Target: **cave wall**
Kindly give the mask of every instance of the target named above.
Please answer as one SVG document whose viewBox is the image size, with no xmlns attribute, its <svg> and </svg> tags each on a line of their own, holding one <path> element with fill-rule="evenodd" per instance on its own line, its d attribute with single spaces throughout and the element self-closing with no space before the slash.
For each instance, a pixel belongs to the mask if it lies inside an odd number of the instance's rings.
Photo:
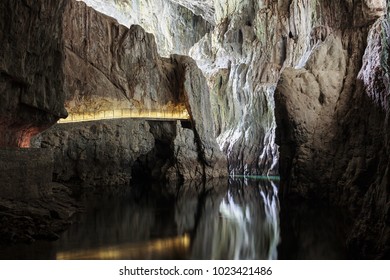
<svg viewBox="0 0 390 280">
<path fill-rule="evenodd" d="M 215 13 L 216 25 L 215 29 L 196 44 L 190 51 L 190 55 L 195 58 L 199 66 L 204 72 L 210 86 L 213 112 L 218 143 L 227 155 L 229 162 L 229 172 L 239 174 L 276 174 L 278 170 L 278 151 L 274 140 L 275 136 L 274 129 L 275 128 L 273 94 L 280 71 L 286 59 L 289 24 L 287 10 L 272 1 L 215 1 Z"/>
<path fill-rule="evenodd" d="M 270 174 L 280 172 L 282 193 L 287 199 L 296 196 L 317 199 L 346 207 L 356 220 L 348 238 L 348 245 L 350 252 L 356 251 L 354 256 L 373 257 L 389 257 L 389 209 L 387 175 L 388 160 L 387 139 L 388 77 L 387 70 L 388 22 L 383 17 L 386 11 L 386 1 L 244 1 L 223 0 L 215 2 L 215 29 L 196 44 L 190 51 L 207 78 L 209 83 L 218 142 L 228 157 L 230 173 L 257 173 Z"/>
<path fill-rule="evenodd" d="M 388 160 L 388 82 L 387 78 L 388 26 L 388 18 L 385 1 L 329 2 L 324 1 L 315 6 L 321 17 L 322 25 L 311 29 L 311 40 L 303 58 L 295 68 L 287 67 L 283 70 L 275 92 L 276 138 L 280 151 L 281 192 L 285 198 L 300 197 L 327 202 L 347 208 L 353 218 L 351 230 L 348 234 L 348 249 L 355 256 L 366 258 L 388 258 L 390 247 L 389 209 Z M 349 13 L 350 17 L 342 16 Z"/>
<path fill-rule="evenodd" d="M 33 149 L 25 148 L 21 149 L 11 148 L 2 148 L 0 151 L 0 199 L 3 198 L 21 201 L 33 201 L 43 197 L 47 197 L 52 194 L 52 185 L 53 155 L 51 150 L 43 149 Z"/>
<path fill-rule="evenodd" d="M 54 158 L 53 179 L 57 182 L 64 182 L 79 185 L 84 188 L 89 187 L 95 188 L 100 192 L 110 193 L 118 191 L 115 186 L 119 186 L 128 185 L 132 174 L 131 170 L 134 162 L 141 155 L 146 154 L 152 150 L 154 146 L 154 140 L 153 136 L 149 131 L 149 126 L 146 121 L 138 120 L 133 121 L 123 120 L 107 120 L 102 121 L 66 124 L 57 124 L 39 135 L 33 138 L 32 146 L 49 149 L 53 151 Z"/>
<path fill-rule="evenodd" d="M 156 45 L 153 37 L 137 25 L 128 29 L 109 17 L 95 12 L 84 4 L 72 1 L 22 1 L 10 0 L 0 2 L 0 41 L 4 44 L 0 58 L 0 131 L 0 146 L 28 147 L 30 136 L 45 129 L 67 114 L 64 105 L 71 111 L 119 107 L 164 105 L 171 100 L 185 103 L 191 117 L 191 129 L 175 124 L 167 130 L 175 132 L 169 140 L 171 152 L 166 178 L 187 178 L 226 175 L 226 161 L 213 137 L 217 136 L 218 143 L 228 157 L 230 173 L 275 174 L 280 171 L 282 194 L 286 197 L 298 196 L 326 201 L 347 207 L 355 220 L 348 241 L 349 249 L 364 257 L 388 257 L 390 216 L 388 158 L 389 153 L 388 120 L 390 23 L 385 0 L 336 1 L 286 0 L 272 1 L 214 0 L 214 9 L 209 1 L 156 1 L 153 10 L 149 1 L 115 1 L 115 11 L 129 16 L 142 15 L 135 22 L 152 26 L 152 31 L 163 36 Z M 80 143 L 86 140 L 96 141 L 90 147 L 98 147 L 100 143 L 90 126 L 89 140 L 81 128 L 74 133 L 77 137 L 77 144 L 64 146 L 56 152 L 66 154 L 66 160 L 72 160 L 72 146 L 80 158 L 87 156 L 84 166 L 96 162 L 96 150 L 84 153 Z M 162 135 L 144 125 L 149 145 L 138 157 L 151 158 L 157 153 L 151 142 Z M 208 84 L 192 59 L 181 56 L 159 57 L 157 49 L 166 56 L 172 52 L 185 53 L 206 31 L 210 31 L 189 52 L 206 76 Z M 58 133 L 55 128 L 40 138 L 39 147 L 56 145 Z M 171 25 L 160 24 L 165 15 L 168 19 Z M 116 130 L 112 129 L 113 138 L 117 138 Z M 102 149 L 109 147 L 106 141 Z"/>
<path fill-rule="evenodd" d="M 190 48 L 201 38 L 212 29 L 213 24 L 212 17 L 212 12 L 208 8 L 212 6 L 204 0 L 197 1 L 157 0 L 81 0 L 91 7 L 100 12 L 115 18 L 119 23 L 129 27 L 132 25 L 140 25 L 148 32 L 154 34 L 157 44 L 157 48 L 160 55 L 168 58 L 171 53 L 187 55 Z"/>
<path fill-rule="evenodd" d="M 159 52 L 164 44 L 159 36 L 170 37 L 169 32 L 176 33 L 175 39 L 178 45 L 191 46 L 195 44 L 190 53 L 207 78 L 210 89 L 216 135 L 220 146 L 229 157 L 229 168 L 232 173 L 247 174 L 276 174 L 278 169 L 278 152 L 275 143 L 275 130 L 273 92 L 282 66 L 286 58 L 287 53 L 286 46 L 289 35 L 289 3 L 275 3 L 275 1 L 222 1 L 193 1 L 179 0 L 165 1 L 163 9 L 158 1 L 115 1 L 115 5 L 101 0 L 92 1 L 84 1 L 103 12 L 116 18 L 122 22 L 124 13 L 129 17 L 141 17 L 137 22 L 155 35 L 157 40 Z M 207 34 L 196 44 L 206 30 L 198 26 L 193 30 L 187 26 L 183 34 L 176 30 L 182 21 L 176 21 L 177 11 L 184 7 L 216 26 Z M 165 15 L 162 25 L 169 23 L 169 28 L 160 29 L 153 27 L 155 20 L 154 16 L 142 17 L 146 10 L 153 14 L 155 7 L 160 7 L 156 10 Z M 304 34 L 298 39 L 303 41 L 306 33 L 306 25 L 297 20 L 296 23 Z M 306 17 L 298 3 L 294 3 L 299 19 Z M 178 51 L 168 47 L 164 47 L 165 51 L 164 55 Z M 177 3 L 181 8 L 172 10 L 172 2 Z M 295 57 L 305 51 L 300 49 L 294 52 Z M 129 10 L 125 7 L 134 7 Z M 185 52 L 189 50 L 187 46 Z"/>
<path fill-rule="evenodd" d="M 64 106 L 65 96 L 64 85 L 65 77 L 64 72 L 63 37 L 62 20 L 67 0 L 52 1 L 48 0 L 31 1 L 27 0 L 1 0 L 0 5 L 0 40 L 1 44 L 0 61 L 0 243 L 9 245 L 15 242 L 30 243 L 38 239 L 52 240 L 58 238 L 58 234 L 69 226 L 71 217 L 79 208 L 74 200 L 70 197 L 70 190 L 63 186 L 52 182 L 53 155 L 50 150 L 29 148 L 31 138 L 68 115 Z"/>
<path fill-rule="evenodd" d="M 52 194 L 52 177 L 53 159 L 51 151 L 47 150 L 29 149 L 31 137 L 56 123 L 58 119 L 67 116 L 67 112 L 64 106 L 65 94 L 63 87 L 65 79 L 63 69 L 64 63 L 62 33 L 62 18 L 67 1 L 19 1 L 8 0 L 0 2 L 0 40 L 1 44 L 0 63 L 0 198 L 27 201 L 36 201 Z M 12 205 L 1 209 L 12 209 Z M 2 205 L 6 204 L 3 199 Z"/>
<path fill-rule="evenodd" d="M 65 74 L 66 108 L 71 113 L 94 112 L 116 109 L 149 110 L 158 110 L 164 107 L 174 107 L 184 102 L 177 89 L 177 79 L 170 61 L 159 56 L 157 52 L 157 46 L 153 35 L 146 33 L 139 25 L 133 25 L 129 28 L 119 24 L 112 18 L 96 11 L 82 2 L 70 1 L 65 10 L 63 25 L 65 48 Z"/>
<path fill-rule="evenodd" d="M 89 7 L 84 2 L 72 1 L 66 6 L 63 22 L 65 49 L 64 89 L 66 93 L 65 107 L 71 113 L 96 112 L 113 109 L 141 109 L 160 110 L 167 107 L 182 106 L 189 112 L 190 118 L 188 127 L 184 128 L 176 124 L 176 120 L 169 120 L 175 124 L 172 128 L 161 124 L 162 135 L 152 135 L 147 122 L 143 121 L 141 125 L 137 120 L 99 121 L 65 125 L 59 124 L 48 130 L 34 141 L 34 147 L 54 148 L 54 173 L 56 181 L 102 187 L 107 186 L 128 185 L 132 177 L 141 177 L 132 170 L 143 173 L 146 179 L 176 180 L 199 179 L 228 176 L 226 158 L 221 152 L 215 139 L 209 92 L 205 78 L 193 59 L 179 55 L 173 55 L 169 58 L 159 57 L 154 36 L 146 32 L 139 25 L 133 25 L 129 28 L 119 24 L 116 20 Z M 156 158 L 158 145 L 172 129 L 174 134 L 166 143 L 167 157 L 160 159 Z M 153 166 L 158 160 L 163 162 Z M 144 174 L 147 169 L 150 174 Z"/>
<path fill-rule="evenodd" d="M 65 95 L 63 90 L 64 76 L 62 72 L 64 60 L 62 53 L 63 44 L 62 37 L 62 18 L 67 1 L 63 0 L 59 1 L 55 4 L 48 0 L 35 3 L 34 1 L 18 1 L 0 1 L 0 41 L 2 45 L 0 55 L 0 147 L 28 147 L 31 136 L 36 134 L 53 124 L 60 118 L 67 115 L 64 105 Z"/>
</svg>

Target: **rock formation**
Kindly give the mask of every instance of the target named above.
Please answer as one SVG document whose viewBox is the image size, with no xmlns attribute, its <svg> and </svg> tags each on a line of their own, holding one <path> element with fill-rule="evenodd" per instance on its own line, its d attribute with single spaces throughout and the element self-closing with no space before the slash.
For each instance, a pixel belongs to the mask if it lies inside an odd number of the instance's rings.
<svg viewBox="0 0 390 280">
<path fill-rule="evenodd" d="M 51 150 L 43 149 L 31 149 L 25 148 L 21 149 L 13 148 L 2 148 L 0 151 L 0 197 L 14 200 L 29 201 L 49 196 L 51 193 L 53 162 L 53 155 Z"/>
<path fill-rule="evenodd" d="M 70 1 L 66 8 L 63 22 L 65 49 L 65 70 L 66 108 L 70 113 L 85 112 L 95 112 L 112 109 L 161 109 L 168 106 L 176 106 L 183 101 L 178 93 L 177 85 L 177 78 L 173 72 L 174 70 L 168 59 L 161 59 L 158 54 L 154 36 L 146 32 L 139 26 L 133 25 L 130 29 L 119 24 L 111 18 L 93 10 L 82 2 Z"/>
<path fill-rule="evenodd" d="M 66 8 L 63 22 L 65 49 L 65 77 L 66 107 L 69 113 L 86 113 L 112 109 L 153 110 L 157 111 L 169 107 L 183 106 L 189 112 L 191 125 L 183 129 L 180 124 L 171 126 L 159 124 L 161 133 L 152 135 L 147 122 L 128 120 L 58 125 L 47 131 L 34 144 L 38 147 L 51 147 L 55 149 L 55 164 L 54 173 L 58 181 L 65 182 L 74 180 L 91 186 L 120 185 L 129 184 L 132 174 L 132 165 L 136 163 L 135 169 L 148 177 L 152 174 L 163 180 L 203 179 L 228 175 L 226 160 L 216 143 L 208 88 L 204 76 L 191 58 L 174 54 L 171 58 L 160 58 L 153 35 L 145 32 L 140 26 L 134 25 L 129 28 L 118 24 L 115 20 L 92 9 L 81 2 L 71 1 Z M 154 143 L 165 140 L 165 157 L 160 159 L 156 158 L 160 148 Z M 137 160 L 141 155 L 146 156 L 141 160 Z M 150 174 L 145 174 L 145 170 L 149 170 Z M 160 161 L 160 165 L 152 166 Z"/>
<path fill-rule="evenodd" d="M 203 17 L 204 19 L 210 23 L 215 23 L 214 16 L 214 4 L 213 0 L 195 0 L 191 1 L 183 0 L 171 0 L 171 1 L 179 4 L 182 6 L 187 8 L 192 11 L 195 15 L 199 15 Z"/>
<path fill-rule="evenodd" d="M 230 172 L 240 174 L 277 174 L 278 160 L 278 152 L 274 141 L 275 133 L 273 92 L 282 66 L 286 57 L 286 40 L 288 33 L 285 26 L 286 22 L 282 20 L 287 11 L 279 10 L 278 4 L 273 1 L 269 3 L 256 3 L 259 1 L 215 1 L 215 14 L 216 26 L 212 33 L 208 34 L 192 48 L 190 55 L 195 58 L 198 64 L 207 77 L 211 92 L 212 105 L 219 145 L 228 156 Z"/>
<path fill-rule="evenodd" d="M 67 116 L 64 104 L 65 98 L 63 65 L 64 67 L 62 20 L 67 0 L 52 1 L 48 0 L 32 1 L 7 0 L 0 2 L 0 40 L 1 44 L 0 61 L 0 237 L 0 243 L 19 242 L 30 242 L 36 239 L 53 239 L 58 238 L 58 233 L 66 229 L 70 222 L 70 218 L 79 208 L 69 195 L 70 190 L 63 186 L 52 183 L 53 158 L 51 151 L 43 149 L 29 149 L 31 137 L 54 124 L 59 119 Z"/>
<path fill-rule="evenodd" d="M 60 0 L 55 5 L 50 1 L 18 1 L 0 1 L 0 41 L 2 45 L 0 56 L 0 147 L 28 147 L 31 137 L 55 123 L 58 119 L 67 115 L 64 105 L 65 96 L 63 89 L 64 80 L 62 71 L 64 60 L 62 54 L 63 43 L 62 38 L 62 18 L 66 1 Z"/>
<path fill-rule="evenodd" d="M 71 190 L 63 185 L 51 183 L 50 188 L 51 194 L 36 200 L 11 200 L 0 197 L 0 245 L 9 245 L 13 243 L 30 243 L 39 240 L 55 240 L 59 238 L 59 234 L 68 228 L 71 223 L 72 217 L 74 214 L 81 211 L 80 204 L 75 201 L 71 196 Z M 6 259 L 8 256 L 2 254 L 0 257 Z M 15 252 L 15 247 L 11 249 Z M 27 256 L 21 256 L 23 259 Z"/>
<path fill-rule="evenodd" d="M 144 121 L 108 120 L 107 121 L 89 122 L 56 125 L 49 129 L 34 140 L 39 142 L 35 145 L 45 148 L 51 148 L 54 152 L 54 170 L 53 172 L 55 181 L 77 183 L 100 188 L 99 192 L 106 192 L 113 191 L 109 187 L 124 185 L 129 184 L 131 177 L 131 168 L 132 164 L 140 155 L 148 153 L 154 147 L 154 139 L 149 130 L 148 124 Z"/>
<path fill-rule="evenodd" d="M 156 39 L 159 54 L 165 57 L 169 57 L 173 53 L 178 54 L 187 55 L 190 48 L 208 32 L 212 29 L 213 19 L 213 13 L 211 7 L 210 0 L 185 1 L 179 0 L 81 0 L 96 10 L 117 19 L 120 24 L 129 27 L 132 25 L 140 25 L 148 32 L 153 33 Z"/>
<path fill-rule="evenodd" d="M 10 1 L 1 1 L 0 8 L 0 41 L 2 45 L 2 50 L 0 54 L 0 165 L 0 197 L 10 199 L 27 201 L 36 200 L 51 194 L 52 175 L 51 173 L 53 161 L 51 152 L 46 150 L 26 149 L 30 144 L 31 137 L 54 124 L 59 118 L 68 116 L 63 103 L 65 99 L 63 66 L 64 64 L 62 32 L 62 19 L 67 1 L 59 1 L 55 4 L 50 1 Z"/>
<path fill-rule="evenodd" d="M 180 7 L 187 8 L 211 23 L 216 25 L 214 30 L 193 47 L 190 53 L 205 74 L 210 88 L 215 127 L 219 144 L 228 156 L 230 171 L 234 173 L 252 173 L 273 174 L 277 173 L 278 163 L 278 156 L 274 131 L 275 126 L 273 110 L 273 92 L 286 54 L 285 45 L 289 34 L 285 31 L 288 23 L 284 17 L 287 12 L 288 5 L 275 3 L 255 3 L 255 1 L 213 1 L 202 0 L 195 1 L 173 0 L 164 2 L 164 7 L 157 10 L 167 14 L 162 24 L 171 26 L 170 32 L 175 32 L 177 20 L 172 14 L 177 14 L 172 10 L 172 2 L 178 3 Z M 144 11 L 148 10 L 151 16 L 135 21 L 157 37 L 159 52 L 165 54 L 178 51 L 165 46 L 160 36 L 169 38 L 170 34 L 164 29 L 149 26 L 154 26 L 155 17 L 159 18 L 160 12 L 156 12 L 155 7 L 160 7 L 160 0 L 150 1 L 135 1 L 119 0 L 113 5 L 103 0 L 85 0 L 85 2 L 123 22 L 123 14 L 127 7 L 138 7 L 128 11 L 128 17 L 142 16 Z M 197 37 L 193 44 L 200 38 L 202 28 L 192 32 L 190 27 L 186 27 L 187 32 L 183 34 L 176 32 L 175 40 L 178 45 L 189 46 L 189 38 Z M 267 26 L 267 30 L 261 30 L 266 22 L 270 22 Z M 178 52 L 186 54 L 189 48 Z M 165 51 L 160 51 L 163 44 Z M 272 13 L 267 12 L 272 9 Z"/>
<path fill-rule="evenodd" d="M 354 220 L 353 226 L 348 238 L 349 251 L 364 258 L 388 258 L 390 250 L 389 204 L 388 165 L 388 94 L 388 43 L 389 33 L 387 16 L 383 16 L 386 11 L 385 1 L 360 1 L 354 4 L 335 1 L 325 1 L 314 6 L 322 21 L 320 25 L 311 24 L 308 48 L 301 62 L 294 68 L 287 68 L 283 71 L 275 93 L 275 108 L 277 127 L 277 142 L 280 146 L 280 160 L 281 190 L 286 198 L 296 195 L 312 199 L 318 199 L 348 208 Z M 341 16 L 350 13 L 351 17 Z"/>
<path fill-rule="evenodd" d="M 251 174 L 275 174 L 280 170 L 282 194 L 287 198 L 297 196 L 346 207 L 354 221 L 348 237 L 348 248 L 354 255 L 369 258 L 388 258 L 390 249 L 389 155 L 390 35 L 389 7 L 385 0 L 336 1 L 286 0 L 273 1 L 235 0 L 168 0 L 117 0 L 111 5 L 105 0 L 84 0 L 127 24 L 138 23 L 154 33 L 158 40 L 135 24 L 128 28 L 76 1 L 26 1 L 7 0 L 0 3 L 0 40 L 4 46 L 0 58 L 0 87 L 2 91 L 0 106 L 0 147 L 27 147 L 32 135 L 39 133 L 67 114 L 64 105 L 71 113 L 90 112 L 114 108 L 157 109 L 184 105 L 190 116 L 191 122 L 112 121 L 71 126 L 57 125 L 37 139 L 35 145 L 54 147 L 54 172 L 58 180 L 65 181 L 76 179 L 89 185 L 129 183 L 130 178 L 150 174 L 153 179 L 180 180 L 226 175 L 226 162 L 218 146 L 227 154 L 230 173 Z M 203 75 L 191 58 L 170 53 L 187 54 L 191 46 L 190 54 L 202 70 Z"/>
</svg>

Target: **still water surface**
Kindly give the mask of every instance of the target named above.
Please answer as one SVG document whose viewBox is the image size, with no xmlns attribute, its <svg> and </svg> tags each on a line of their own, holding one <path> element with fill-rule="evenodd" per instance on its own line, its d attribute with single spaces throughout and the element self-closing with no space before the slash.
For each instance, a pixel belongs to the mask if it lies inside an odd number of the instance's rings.
<svg viewBox="0 0 390 280">
<path fill-rule="evenodd" d="M 88 199 L 86 208 L 67 231 L 62 234 L 60 239 L 54 242 L 37 242 L 31 245 L 19 245 L 0 250 L 1 258 L 16 259 L 279 259 L 345 259 L 343 232 L 337 217 L 327 210 L 314 210 L 303 205 L 289 209 L 280 209 L 278 197 L 278 181 L 259 179 L 230 178 L 229 180 L 210 181 L 205 185 L 199 182 L 192 182 L 180 187 L 156 188 L 143 187 L 134 189 L 129 195 L 122 196 Z"/>
</svg>

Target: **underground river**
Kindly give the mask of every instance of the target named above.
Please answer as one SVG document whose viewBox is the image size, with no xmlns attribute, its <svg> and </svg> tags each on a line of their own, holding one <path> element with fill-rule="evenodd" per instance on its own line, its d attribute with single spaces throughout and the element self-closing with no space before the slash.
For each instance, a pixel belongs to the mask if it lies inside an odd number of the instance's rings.
<svg viewBox="0 0 390 280">
<path fill-rule="evenodd" d="M 231 178 L 223 180 L 213 180 L 204 184 L 200 182 L 191 182 L 181 186 L 165 186 L 135 187 L 127 195 L 117 195 L 109 197 L 104 195 L 84 198 L 85 210 L 76 216 L 70 228 L 55 241 L 38 241 L 32 244 L 1 247 L 0 256 L 4 259 L 342 259 L 346 259 L 344 233 L 346 226 L 341 214 L 325 206 L 317 207 L 301 203 L 290 208 L 291 203 L 280 204 L 278 197 L 278 177 L 271 180 L 259 177 L 252 178 Z"/>
</svg>

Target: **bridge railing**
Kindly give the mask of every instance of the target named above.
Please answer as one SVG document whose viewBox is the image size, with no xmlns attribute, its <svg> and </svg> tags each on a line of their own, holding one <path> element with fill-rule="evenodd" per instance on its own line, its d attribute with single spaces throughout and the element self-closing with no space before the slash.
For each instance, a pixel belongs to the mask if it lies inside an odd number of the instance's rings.
<svg viewBox="0 0 390 280">
<path fill-rule="evenodd" d="M 172 120 L 187 120 L 190 118 L 187 110 L 153 110 L 131 109 L 112 109 L 114 110 L 109 110 L 94 112 L 70 113 L 66 119 L 60 119 L 57 123 L 67 123 L 88 121 L 101 120 L 111 119 L 130 118 L 153 119 Z"/>
</svg>

